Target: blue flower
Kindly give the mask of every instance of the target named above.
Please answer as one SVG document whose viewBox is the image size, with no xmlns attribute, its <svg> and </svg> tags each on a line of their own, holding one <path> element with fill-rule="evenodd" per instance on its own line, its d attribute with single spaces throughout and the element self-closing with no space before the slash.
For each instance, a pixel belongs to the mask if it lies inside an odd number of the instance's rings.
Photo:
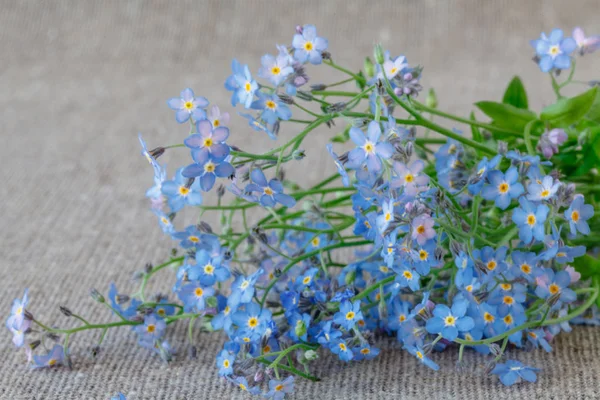
<svg viewBox="0 0 600 400">
<path fill-rule="evenodd" d="M 227 298 L 222 295 L 217 295 L 217 309 L 218 313 L 213 317 L 211 321 L 211 325 L 214 330 L 223 329 L 227 334 L 231 336 L 233 322 L 231 318 L 235 310 L 230 307 L 227 303 Z"/>
<path fill-rule="evenodd" d="M 489 184 L 485 185 L 482 190 L 482 197 L 487 200 L 494 200 L 497 207 L 498 207 L 504 210 L 510 205 L 511 199 L 519 197 L 524 191 L 523 185 L 518 182 L 519 176 L 516 167 L 510 167 L 504 175 L 501 171 L 495 170 L 489 172 L 488 177 Z"/>
<path fill-rule="evenodd" d="M 52 367 L 61 364 L 64 358 L 64 350 L 62 346 L 58 344 L 55 344 L 51 351 L 47 355 L 39 356 L 41 355 L 33 356 L 34 368 Z"/>
<path fill-rule="evenodd" d="M 307 340 L 308 329 L 310 326 L 311 316 L 305 313 L 301 314 L 297 312 L 288 313 L 288 322 L 290 326 L 290 330 L 288 332 L 290 338 L 295 342 L 306 342 Z"/>
<path fill-rule="evenodd" d="M 539 59 L 538 64 L 542 72 L 549 72 L 554 68 L 560 70 L 570 68 L 571 63 L 570 54 L 577 48 L 577 44 L 573 38 L 563 38 L 563 32 L 559 29 L 554 29 L 547 37 L 545 33 L 541 33 L 540 39 L 532 40 L 531 44 L 534 48 Z"/>
<path fill-rule="evenodd" d="M 424 350 L 419 346 L 405 345 L 404 347 L 408 352 L 416 357 L 424 364 L 428 367 L 436 371 L 439 370 L 439 366 L 434 362 L 426 356 Z"/>
<path fill-rule="evenodd" d="M 394 147 L 388 142 L 379 141 L 381 136 L 381 129 L 379 123 L 375 121 L 371 121 L 368 126 L 367 131 L 367 136 L 361 129 L 354 127 L 351 128 L 349 133 L 352 140 L 358 147 L 349 152 L 349 162 L 352 167 L 357 169 L 363 166 L 365 161 L 369 172 L 378 173 L 382 170 L 382 159 L 388 159 L 394 154 Z"/>
<path fill-rule="evenodd" d="M 233 366 L 235 359 L 235 354 L 231 354 L 226 350 L 222 350 L 217 357 L 216 363 L 219 370 L 219 376 L 225 376 L 233 374 Z"/>
<path fill-rule="evenodd" d="M 201 286 L 199 283 L 188 283 L 180 288 L 177 294 L 178 294 L 179 298 L 183 301 L 184 305 L 184 309 L 186 312 L 190 312 L 194 310 L 200 311 L 205 309 L 206 299 L 214 294 L 214 288 Z"/>
<path fill-rule="evenodd" d="M 229 162 L 215 157 L 206 153 L 197 155 L 196 163 L 189 165 L 183 169 L 182 174 L 185 177 L 189 178 L 200 177 L 200 186 L 203 191 L 210 191 L 214 185 L 217 177 L 224 178 L 229 178 L 235 174 L 235 169 Z"/>
<path fill-rule="evenodd" d="M 536 348 L 541 347 L 547 352 L 552 352 L 552 347 L 545 338 L 546 334 L 543 329 L 533 329 L 527 331 L 525 336 Z"/>
<path fill-rule="evenodd" d="M 166 329 L 166 323 L 163 319 L 158 317 L 154 314 L 144 316 L 144 324 L 135 326 L 134 329 L 139 336 L 139 343 L 148 347 L 153 347 L 155 342 L 163 336 Z"/>
<path fill-rule="evenodd" d="M 201 120 L 196 123 L 198 133 L 193 134 L 189 136 L 184 140 L 184 144 L 189 148 L 192 149 L 191 154 L 194 161 L 202 160 L 206 158 L 207 152 L 216 159 L 223 159 L 228 156 L 230 152 L 230 148 L 225 142 L 229 136 L 229 128 L 221 126 L 214 128 L 210 121 L 206 120 Z"/>
<path fill-rule="evenodd" d="M 23 324 L 25 320 L 25 312 L 28 302 L 28 289 L 25 289 L 24 294 L 22 299 L 14 299 L 11 308 L 11 312 L 7 321 L 7 326 L 9 326 L 8 321 L 10 319 L 10 326 L 17 330 L 21 330 Z"/>
<path fill-rule="evenodd" d="M 260 168 L 256 168 L 251 171 L 250 176 L 252 182 L 246 187 L 245 191 L 250 193 L 254 192 L 258 192 L 259 200 L 260 204 L 265 207 L 273 207 L 278 203 L 279 203 L 288 208 L 292 207 L 296 204 L 296 200 L 292 197 L 283 193 L 283 185 L 276 179 L 267 180 L 264 174 Z"/>
<path fill-rule="evenodd" d="M 527 190 L 528 192 L 527 199 L 533 201 L 539 201 L 548 200 L 553 198 L 561 184 L 558 180 L 555 184 L 554 182 L 554 178 L 549 175 L 544 177 L 539 183 L 534 181 L 528 185 Z"/>
<path fill-rule="evenodd" d="M 139 141 L 141 145 L 142 149 L 141 153 L 146 159 L 153 167 L 155 171 L 155 175 L 157 174 L 157 170 L 160 170 L 160 166 L 156 160 L 151 154 L 148 150 L 147 147 L 146 143 L 143 139 L 141 133 L 139 133 L 138 136 Z"/>
<path fill-rule="evenodd" d="M 194 93 L 191 88 L 186 88 L 181 93 L 180 98 L 172 98 L 167 101 L 168 106 L 172 109 L 176 111 L 175 117 L 177 122 L 183 123 L 189 120 L 190 116 L 192 117 L 195 122 L 206 118 L 206 114 L 204 108 L 208 106 L 209 103 L 207 99 L 203 97 L 194 97 Z"/>
<path fill-rule="evenodd" d="M 333 320 L 334 322 L 349 331 L 355 326 L 356 322 L 363 319 L 363 316 L 361 310 L 361 304 L 359 300 L 357 300 L 352 303 L 349 301 L 345 301 L 341 303 L 339 312 L 334 315 Z"/>
<path fill-rule="evenodd" d="M 155 209 L 151 209 L 158 218 L 159 224 L 161 228 L 164 233 L 172 235 L 174 232 L 174 226 L 169 216 L 160 210 Z"/>
<path fill-rule="evenodd" d="M 524 312 L 515 312 L 515 310 L 512 310 L 505 315 L 501 317 L 499 315 L 495 316 L 495 320 L 493 324 L 493 329 L 496 334 L 501 334 L 510 330 L 524 323 L 527 319 L 527 318 Z M 519 347 L 521 346 L 522 338 L 522 331 L 517 331 L 509 336 L 509 341 Z"/>
<path fill-rule="evenodd" d="M 241 303 L 247 303 L 251 301 L 254 295 L 255 291 L 254 285 L 259 277 L 264 271 L 263 269 L 259 269 L 253 274 L 247 277 L 243 275 L 239 275 L 231 285 L 231 292 L 228 303 L 231 307 L 235 307 Z"/>
<path fill-rule="evenodd" d="M 262 335 L 267 326 L 267 322 L 271 320 L 271 312 L 267 309 L 262 309 L 257 303 L 247 303 L 244 308 L 246 309 L 236 311 L 232 316 L 233 322 L 240 328 L 250 330 L 258 333 Z"/>
<path fill-rule="evenodd" d="M 474 320 L 470 317 L 465 315 L 467 310 L 468 302 L 465 300 L 460 299 L 454 301 L 451 309 L 445 305 L 441 304 L 436 305 L 433 311 L 433 317 L 426 321 L 426 330 L 430 333 L 437 334 L 441 334 L 444 339 L 452 341 L 458 337 L 458 331 L 463 332 L 471 330 L 474 326 Z"/>
<path fill-rule="evenodd" d="M 249 114 L 245 113 L 239 113 L 239 115 L 247 119 L 249 125 L 253 130 L 267 133 L 269 137 L 273 140 L 277 140 L 277 135 L 266 125 L 265 121 L 258 119 Z"/>
<path fill-rule="evenodd" d="M 476 195 L 480 193 L 483 185 L 486 180 L 488 175 L 488 171 L 496 167 L 501 160 L 502 156 L 498 155 L 494 157 L 489 161 L 486 156 L 478 163 L 477 170 L 475 174 L 476 182 L 468 184 L 468 189 L 471 194 Z"/>
<path fill-rule="evenodd" d="M 154 312 L 158 317 L 162 318 L 175 314 L 176 308 L 175 306 L 168 304 L 168 300 L 166 299 L 162 299 L 154 308 Z"/>
<path fill-rule="evenodd" d="M 334 340 L 342 336 L 342 332 L 336 329 L 332 328 L 333 321 L 328 321 L 322 324 L 322 328 L 316 336 L 318 343 L 324 346 L 328 345 Z"/>
<path fill-rule="evenodd" d="M 523 277 L 529 282 L 533 282 L 534 280 L 541 272 L 538 266 L 539 258 L 536 254 L 532 252 L 527 252 L 515 251 L 511 253 L 513 265 L 512 271 Z"/>
<path fill-rule="evenodd" d="M 124 394 L 120 392 L 118 393 L 117 394 L 117 395 L 112 397 L 111 400 L 127 400 Z"/>
<path fill-rule="evenodd" d="M 241 65 L 235 58 L 232 62 L 232 70 L 233 74 L 228 77 L 225 83 L 225 88 L 230 91 L 233 91 L 231 102 L 232 106 L 236 106 L 237 102 L 243 104 L 245 108 L 249 108 L 252 102 L 255 93 L 258 88 L 258 84 L 253 78 L 247 65 Z"/>
<path fill-rule="evenodd" d="M 519 238 L 526 244 L 530 244 L 533 238 L 539 241 L 543 241 L 545 237 L 544 229 L 549 209 L 546 205 L 542 204 L 537 206 L 523 197 L 518 200 L 521 206 L 513 211 L 512 220 L 519 228 Z"/>
<path fill-rule="evenodd" d="M 358 361 L 363 360 L 370 360 L 376 357 L 380 353 L 379 349 L 374 347 L 370 347 L 368 343 L 365 342 L 359 346 L 352 349 L 354 355 L 354 359 Z"/>
<path fill-rule="evenodd" d="M 174 213 L 180 210 L 187 204 L 192 206 L 196 206 L 202 204 L 202 197 L 198 181 L 194 180 L 190 183 L 190 179 L 183 176 L 182 174 L 183 168 L 181 168 L 176 172 L 175 179 L 163 182 L 161 189 L 162 193 L 167 197 L 169 206 Z M 165 226 L 169 226 L 166 222 Z"/>
<path fill-rule="evenodd" d="M 577 232 L 587 235 L 590 233 L 590 227 L 586 221 L 594 215 L 594 209 L 592 205 L 584 204 L 584 198 L 580 195 L 576 195 L 571 204 L 564 214 L 566 219 L 569 223 L 571 235 L 575 236 Z"/>
<path fill-rule="evenodd" d="M 539 297 L 544 299 L 548 299 L 552 298 L 551 303 L 553 309 L 560 309 L 563 303 L 570 303 L 576 300 L 577 296 L 573 290 L 568 288 L 571 283 L 571 278 L 568 272 L 564 270 L 555 273 L 554 270 L 548 268 L 544 270 L 544 274 L 537 278 L 537 286 L 534 293 Z"/>
<path fill-rule="evenodd" d="M 190 225 L 183 231 L 176 232 L 172 234 L 172 238 L 176 240 L 180 240 L 180 246 L 186 249 L 200 246 L 203 239 L 205 235 L 201 233 L 195 225 Z"/>
<path fill-rule="evenodd" d="M 199 280 L 200 283 L 205 286 L 210 286 L 217 282 L 222 282 L 226 280 L 230 277 L 230 272 L 228 268 L 222 264 L 222 257 L 220 256 L 212 257 L 208 251 L 202 249 L 197 251 L 195 256 L 196 264 L 191 267 L 188 273 L 189 280 Z"/>
<path fill-rule="evenodd" d="M 111 283 L 109 287 L 108 297 L 111 303 L 113 309 L 127 319 L 129 319 L 137 315 L 137 309 L 142 303 L 141 301 L 134 298 L 130 300 L 129 306 L 125 309 L 122 305 L 125 301 L 123 300 L 128 300 L 130 296 L 125 296 L 118 294 L 117 289 L 114 283 Z"/>
<path fill-rule="evenodd" d="M 255 386 L 256 387 L 250 387 L 246 378 L 244 377 L 237 377 L 231 381 L 242 390 L 247 392 L 253 395 L 259 395 L 261 392 L 260 388 Z"/>
<path fill-rule="evenodd" d="M 507 266 L 505 262 L 507 247 L 503 246 L 495 250 L 491 246 L 486 246 L 480 250 L 476 248 L 472 254 L 475 260 L 479 260 L 484 268 L 486 273 L 484 281 L 490 281 L 497 275 L 504 272 L 506 270 Z"/>
<path fill-rule="evenodd" d="M 314 278 L 316 274 L 319 270 L 318 268 L 310 268 L 301 275 L 297 277 L 294 287 L 298 292 L 302 292 L 307 286 L 313 286 L 314 282 Z"/>
<path fill-rule="evenodd" d="M 539 369 L 526 366 L 517 361 L 511 360 L 507 360 L 506 363 L 497 364 L 491 372 L 491 373 L 499 376 L 501 382 L 506 386 L 510 386 L 518 382 L 521 378 L 529 382 L 536 382 L 536 373 Z"/>
<path fill-rule="evenodd" d="M 276 400 L 280 400 L 284 399 L 286 393 L 292 393 L 294 389 L 294 376 L 289 376 L 284 380 L 277 380 L 273 379 L 269 381 L 269 391 L 264 396 L 269 399 Z"/>
<path fill-rule="evenodd" d="M 339 358 L 343 361 L 347 362 L 353 359 L 354 355 L 352 351 L 348 347 L 344 339 L 340 338 L 331 341 L 329 347 L 330 351 L 335 354 L 337 354 Z"/>
<path fill-rule="evenodd" d="M 275 86 L 279 86 L 294 70 L 289 64 L 289 57 L 283 55 L 273 56 L 269 54 L 265 54 L 261 59 L 262 66 L 259 70 L 259 76 L 268 80 Z"/>
<path fill-rule="evenodd" d="M 387 323 L 388 328 L 394 331 L 398 330 L 408 319 L 410 314 L 410 310 L 411 304 L 406 301 L 402 301 L 399 297 L 395 297 L 389 305 L 388 325 Z"/>
<path fill-rule="evenodd" d="M 304 25 L 301 30 L 301 33 L 294 35 L 292 43 L 294 50 L 294 58 L 301 63 L 308 61 L 313 64 L 320 64 L 322 61 L 322 52 L 326 50 L 328 46 L 328 40 L 317 36 L 316 27 L 312 25 Z"/>
<path fill-rule="evenodd" d="M 398 288 L 408 287 L 412 290 L 415 291 L 419 290 L 420 286 L 420 274 L 416 271 L 407 265 L 402 265 L 397 271 L 397 275 L 395 279 L 395 282 Z"/>
<path fill-rule="evenodd" d="M 378 215 L 376 220 L 378 229 L 380 234 L 384 234 L 388 228 L 390 224 L 394 221 L 394 205 L 395 201 L 392 197 L 388 200 L 381 203 L 382 211 L 380 215 Z M 395 239 L 397 235 L 397 231 L 394 231 L 390 237 L 394 239 L 393 241 L 395 245 Z"/>
<path fill-rule="evenodd" d="M 292 113 L 288 106 L 282 102 L 276 94 L 267 94 L 262 92 L 258 92 L 258 99 L 252 103 L 251 108 L 258 110 L 262 110 L 261 117 L 267 124 L 273 124 L 279 120 L 290 120 Z"/>
<path fill-rule="evenodd" d="M 330 143 L 326 145 L 327 150 L 333 159 L 336 166 L 338 172 L 342 178 L 342 184 L 346 187 L 350 186 L 349 185 L 349 177 L 343 164 L 343 162 L 341 158 L 333 151 L 333 145 Z"/>
</svg>

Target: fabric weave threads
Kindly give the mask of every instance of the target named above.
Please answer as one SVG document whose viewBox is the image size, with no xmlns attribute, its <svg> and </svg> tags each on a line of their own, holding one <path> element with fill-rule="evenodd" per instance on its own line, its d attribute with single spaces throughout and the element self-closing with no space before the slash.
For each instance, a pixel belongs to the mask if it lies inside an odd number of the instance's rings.
<svg viewBox="0 0 600 400">
<path fill-rule="evenodd" d="M 75 324 L 60 313 L 57 306 L 65 305 L 93 321 L 112 318 L 87 296 L 92 286 L 106 293 L 110 280 L 125 292 L 138 289 L 128 278 L 147 261 L 158 262 L 166 258 L 172 245 L 156 225 L 143 196 L 152 181 L 152 174 L 139 154 L 137 131 L 142 132 L 150 147 L 176 143 L 188 132 L 174 121 L 165 101 L 188 86 L 232 114 L 232 143 L 248 151 L 274 146 L 272 141 L 252 131 L 229 104 L 229 94 L 222 87 L 234 56 L 257 71 L 261 55 L 292 39 L 295 24 L 314 23 L 328 39 L 335 61 L 357 70 L 377 42 L 425 67 L 423 85 L 436 88 L 440 106 L 466 116 L 475 100 L 499 99 L 515 71 L 521 75 L 530 96 L 530 104 L 537 109 L 553 100 L 548 78 L 530 60 L 529 40 L 557 25 L 567 32 L 577 25 L 591 32 L 597 27 L 598 0 L 572 2 L 500 0 L 492 2 L 460 1 L 367 1 L 353 0 L 276 2 L 260 1 L 113 1 L 47 3 L 5 0 L 0 2 L 0 159 L 4 162 L 0 172 L 0 273 L 0 308 L 7 316 L 11 300 L 30 287 L 31 312 L 49 324 Z M 298 379 L 295 399 L 443 398 L 477 399 L 499 397 L 530 399 L 553 398 L 597 398 L 600 369 L 600 330 L 580 327 L 553 342 L 554 352 L 510 352 L 519 360 L 542 369 L 537 383 L 505 388 L 494 379 L 482 376 L 482 358 L 467 350 L 468 371 L 461 375 L 454 367 L 457 350 L 432 356 L 444 370 L 434 374 L 401 350 L 392 339 L 381 339 L 382 354 L 373 361 L 347 366 L 327 356 L 315 372 L 324 378 L 319 384 Z M 73 358 L 76 370 L 27 371 L 24 353 L 14 351 L 7 331 L 0 335 L 0 399 L 107 399 L 120 390 L 130 399 L 247 398 L 218 378 L 215 366 L 216 351 L 224 339 L 223 334 L 197 334 L 198 360 L 186 359 L 185 324 L 180 324 L 168 334 L 180 357 L 169 367 L 135 344 L 136 337 L 126 329 L 110 332 L 96 361 L 86 352 L 100 333 L 74 335 Z M 299 169 L 285 168 L 290 175 L 307 184 L 336 169 L 323 149 L 330 134 L 323 129 L 306 143 L 307 158 Z M 597 79 L 598 61 L 591 58 L 577 67 L 580 79 Z M 308 69 L 313 84 L 326 77 L 344 77 L 323 66 Z M 164 155 L 168 165 L 189 155 L 178 148 Z M 164 271 L 168 285 L 149 288 L 169 292 L 171 275 Z M 296 128 L 287 127 L 281 133 L 290 138 Z M 312 177 L 302 165 L 311 165 Z"/>
</svg>

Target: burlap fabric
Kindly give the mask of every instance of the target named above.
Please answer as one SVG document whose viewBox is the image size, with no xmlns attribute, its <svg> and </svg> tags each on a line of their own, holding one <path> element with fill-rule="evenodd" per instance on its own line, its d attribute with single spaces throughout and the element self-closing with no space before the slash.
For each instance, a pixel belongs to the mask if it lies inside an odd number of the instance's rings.
<svg viewBox="0 0 600 400">
<path fill-rule="evenodd" d="M 96 321 L 111 318 L 86 294 L 92 285 L 104 291 L 112 279 L 125 290 L 136 289 L 129 277 L 147 261 L 160 262 L 173 243 L 160 232 L 142 193 L 151 183 L 151 172 L 139 155 L 137 132 L 143 132 L 150 146 L 179 142 L 187 129 L 176 124 L 164 101 L 188 86 L 233 114 L 223 83 L 233 56 L 257 70 L 263 52 L 275 53 L 275 44 L 290 43 L 295 24 L 314 23 L 329 41 L 334 60 L 357 70 L 378 41 L 395 54 L 403 52 L 411 63 L 425 65 L 423 85 L 436 87 L 442 108 L 466 115 L 475 100 L 499 98 L 514 72 L 524 77 L 532 105 L 539 107 L 553 100 L 548 78 L 530 60 L 529 40 L 556 26 L 569 30 L 578 24 L 589 30 L 598 29 L 599 1 L 348 1 L 218 1 L 204 2 L 78 1 L 48 2 L 7 0 L 0 2 L 0 225 L 0 310 L 7 315 L 11 301 L 29 287 L 32 313 L 51 324 L 70 324 L 55 305 L 64 304 Z M 433 356 L 443 369 L 435 374 L 386 339 L 378 343 L 386 350 L 372 362 L 346 365 L 328 356 L 318 364 L 323 381 L 317 384 L 299 380 L 295 399 L 448 398 L 476 399 L 489 398 L 594 398 L 599 396 L 600 352 L 600 329 L 580 328 L 554 341 L 555 352 L 510 352 L 516 359 L 543 368 L 538 384 L 524 384 L 506 388 L 480 372 L 483 359 L 467 351 L 467 374 L 455 370 L 456 350 Z M 200 356 L 193 362 L 185 357 L 185 323 L 168 333 L 171 341 L 181 354 L 169 367 L 137 346 L 135 336 L 127 329 L 109 333 L 101 355 L 93 361 L 85 351 L 97 336 L 82 334 L 73 337 L 75 371 L 61 369 L 31 371 L 24 366 L 24 353 L 13 351 L 7 330 L 0 334 L 0 397 L 7 399 L 106 399 L 120 390 L 131 399 L 245 398 L 217 377 L 214 357 L 224 338 L 221 334 L 196 335 Z M 308 184 L 334 168 L 323 149 L 329 134 L 323 126 L 304 142 L 309 159 L 286 169 L 290 175 Z M 266 148 L 274 143 L 248 128 L 242 119 L 233 117 L 231 142 L 251 151 Z M 333 69 L 308 67 L 313 83 L 344 78 Z M 581 63 L 578 75 L 583 79 L 597 78 L 599 62 L 596 55 Z M 187 155 L 181 151 L 165 158 L 171 166 L 179 165 Z M 165 272 L 161 290 L 168 290 L 173 276 Z M 291 137 L 296 128 L 282 130 L 283 139 Z"/>
</svg>

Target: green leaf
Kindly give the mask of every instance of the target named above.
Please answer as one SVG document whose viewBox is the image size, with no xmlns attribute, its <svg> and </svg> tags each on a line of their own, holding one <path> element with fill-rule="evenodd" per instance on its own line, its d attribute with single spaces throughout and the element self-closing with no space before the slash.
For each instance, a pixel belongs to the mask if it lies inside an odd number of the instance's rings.
<svg viewBox="0 0 600 400">
<path fill-rule="evenodd" d="M 528 109 L 528 100 L 526 92 L 523 84 L 521 80 L 517 75 L 511 81 L 508 86 L 504 94 L 503 103 L 511 105 L 518 108 L 524 109 Z"/>
<path fill-rule="evenodd" d="M 333 137 L 330 141 L 333 142 L 339 143 L 343 143 L 347 142 L 350 138 L 349 132 L 352 125 L 348 125 L 343 132 Z"/>
<path fill-rule="evenodd" d="M 481 111 L 493 120 L 496 125 L 506 128 L 511 128 L 517 130 L 522 131 L 527 123 L 537 118 L 536 114 L 532 111 L 521 109 L 509 104 L 500 103 L 488 101 L 482 101 L 475 104 Z"/>
<path fill-rule="evenodd" d="M 595 99 L 586 116 L 589 119 L 600 123 L 600 90 L 598 90 Z"/>
<path fill-rule="evenodd" d="M 570 98 L 561 98 L 555 104 L 545 107 L 542 111 L 540 118 L 544 121 L 555 127 L 566 127 L 578 121 L 586 115 L 590 109 L 596 98 L 597 92 L 597 88 L 593 88 L 577 96 Z"/>
<path fill-rule="evenodd" d="M 580 273 L 582 280 L 588 279 L 592 277 L 600 275 L 600 260 L 589 255 L 585 253 L 585 255 L 576 258 L 572 263 L 576 271 Z"/>
<path fill-rule="evenodd" d="M 589 131 L 589 135 L 591 148 L 595 153 L 597 158 L 600 159 L 600 126 L 595 126 L 597 127 L 590 128 Z"/>
</svg>

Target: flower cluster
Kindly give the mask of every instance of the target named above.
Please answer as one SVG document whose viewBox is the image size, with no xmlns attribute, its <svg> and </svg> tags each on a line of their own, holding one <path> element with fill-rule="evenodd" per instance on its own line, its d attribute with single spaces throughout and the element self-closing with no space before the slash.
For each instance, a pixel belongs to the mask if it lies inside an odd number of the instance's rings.
<svg viewBox="0 0 600 400">
<path fill-rule="evenodd" d="M 301 124 L 303 130 L 281 146 L 262 154 L 247 153 L 230 144 L 229 115 L 188 89 L 167 102 L 179 123 L 189 123 L 190 131 L 179 143 L 149 150 L 141 137 L 142 153 L 153 167 L 155 185 L 145 192 L 161 229 L 180 246 L 167 262 L 135 273 L 141 283 L 138 292 L 125 296 L 111 283 L 107 298 L 94 289 L 91 297 L 112 310 L 119 323 L 93 324 L 63 306 L 61 312 L 80 321 L 77 328 L 58 330 L 45 325 L 27 311 L 28 297 L 16 301 L 6 324 L 17 347 L 26 347 L 32 364 L 39 367 L 70 364 L 69 337 L 82 330 L 104 328 L 96 353 L 108 328 L 129 325 L 141 345 L 168 361 L 176 354 L 168 342 L 169 324 L 189 320 L 189 355 L 195 357 L 197 350 L 191 333 L 199 319 L 205 328 L 222 331 L 228 338 L 216 356 L 217 373 L 226 381 L 251 394 L 279 400 L 294 389 L 295 376 L 316 381 L 310 365 L 325 354 L 346 363 L 373 359 L 381 352 L 375 342 L 378 335 L 394 335 L 405 350 L 423 364 L 436 371 L 435 352 L 458 346 L 460 363 L 465 348 L 491 357 L 485 368 L 505 385 L 536 380 L 537 369 L 506 358 L 508 349 L 540 347 L 550 352 L 552 337 L 571 330 L 569 323 L 600 324 L 595 304 L 600 294 L 597 253 L 599 220 L 593 205 L 599 198 L 594 170 L 580 146 L 586 143 L 600 143 L 600 109 L 595 88 L 568 100 L 559 91 L 572 81 L 572 75 L 560 84 L 552 77 L 558 102 L 537 113 L 528 109 L 526 94 L 518 78 L 509 84 L 504 103 L 482 102 L 477 105 L 493 122 L 487 123 L 456 117 L 436 109 L 436 101 L 418 102 L 422 68 L 409 66 L 404 56 L 393 57 L 377 45 L 374 64 L 368 58 L 363 72 L 355 73 L 333 62 L 327 43 L 312 25 L 297 27 L 290 46 L 278 46 L 278 55 L 264 54 L 258 75 L 266 84 L 256 82 L 248 66 L 234 60 L 224 88 L 232 92 L 231 104 L 249 110 L 241 114 L 253 128 L 277 140 L 283 122 Z M 345 125 L 326 147 L 337 172 L 306 189 L 286 178 L 282 166 L 303 160 L 302 140 L 321 124 L 336 129 L 334 122 Z M 570 68 L 575 49 L 583 55 L 596 49 L 599 40 L 576 28 L 573 39 L 565 39 L 559 29 L 533 43 L 544 72 Z M 347 79 L 329 85 L 316 84 L 307 89 L 308 64 L 327 66 L 347 75 Z M 171 267 L 175 270 L 171 295 L 158 294 L 146 299 L 146 285 L 154 275 Z M 188 149 L 190 159 L 168 181 L 166 169 L 156 159 L 175 148 Z M 472 139 L 457 130 L 448 130 L 425 116 L 429 113 L 471 126 Z M 33 325 L 42 328 L 42 334 L 57 340 L 65 333 L 66 339 L 39 356 L 32 353 L 44 340 L 34 338 Z M 174 218 L 184 209 L 196 209 L 201 213 L 197 224 L 185 225 Z M 206 211 L 221 211 L 221 229 L 215 229 L 201 218 Z M 359 90 L 341 91 L 328 89 L 353 82 Z M 293 109 L 311 119 L 291 119 Z M 216 194 L 216 206 L 207 203 L 211 190 Z"/>
</svg>

